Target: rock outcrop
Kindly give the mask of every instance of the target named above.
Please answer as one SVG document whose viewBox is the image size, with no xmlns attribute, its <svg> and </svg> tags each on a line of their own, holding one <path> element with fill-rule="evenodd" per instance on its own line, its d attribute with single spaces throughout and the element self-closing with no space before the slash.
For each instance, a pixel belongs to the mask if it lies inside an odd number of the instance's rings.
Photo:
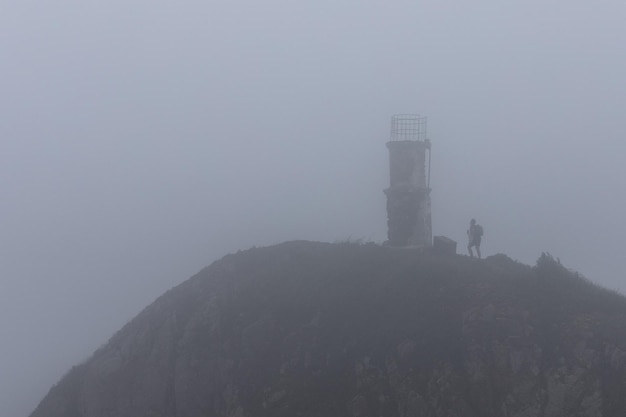
<svg viewBox="0 0 626 417">
<path fill-rule="evenodd" d="M 533 268 L 499 255 L 481 261 L 461 256 L 442 256 L 374 245 L 291 242 L 271 247 L 254 249 L 227 256 L 156 300 L 84 363 L 73 368 L 47 395 L 30 417 L 189 417 L 212 416 L 247 417 L 417 416 L 434 417 L 591 417 L 626 415 L 626 327 L 626 300 L 618 294 L 599 288 L 544 254 Z"/>
</svg>

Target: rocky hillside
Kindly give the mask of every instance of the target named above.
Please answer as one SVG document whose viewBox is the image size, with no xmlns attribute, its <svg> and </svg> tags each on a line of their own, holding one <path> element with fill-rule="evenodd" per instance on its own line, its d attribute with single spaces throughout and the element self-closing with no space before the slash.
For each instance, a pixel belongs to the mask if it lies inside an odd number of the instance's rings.
<svg viewBox="0 0 626 417">
<path fill-rule="evenodd" d="M 297 241 L 266 248 L 256 248 L 225 257 L 162 296 L 116 334 L 86 362 L 73 368 L 46 396 L 31 417 L 260 417 L 407 416 L 442 417 L 593 417 L 626 415 L 626 298 L 593 285 L 547 256 L 542 256 L 534 267 L 519 264 L 500 254 L 482 261 L 461 256 L 444 256 L 366 244 L 333 244 Z"/>
</svg>

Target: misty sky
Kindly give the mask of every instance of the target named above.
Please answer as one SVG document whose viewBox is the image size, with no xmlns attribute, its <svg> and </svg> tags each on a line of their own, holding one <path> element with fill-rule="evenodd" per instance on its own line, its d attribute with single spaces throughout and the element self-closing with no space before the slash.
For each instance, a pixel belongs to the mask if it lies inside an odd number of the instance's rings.
<svg viewBox="0 0 626 417">
<path fill-rule="evenodd" d="M 472 216 L 484 225 L 483 256 L 501 252 L 531 265 L 546 250 L 600 285 L 626 292 L 624 166 L 626 119 L 626 3 L 617 0 L 419 1 L 317 0 L 313 2 L 224 0 L 195 1 L 131 0 L 34 2 L 0 1 L 0 231 L 0 415 L 21 417 L 29 414 L 48 389 L 72 366 L 85 359 L 111 335 L 160 294 L 229 252 L 296 239 L 339 241 L 350 239 L 383 242 L 386 238 L 385 188 L 388 184 L 387 148 L 390 118 L 393 113 L 418 113 L 427 117 L 432 148 L 433 230 L 459 241 L 459 252 L 465 252 L 465 231 Z"/>
</svg>

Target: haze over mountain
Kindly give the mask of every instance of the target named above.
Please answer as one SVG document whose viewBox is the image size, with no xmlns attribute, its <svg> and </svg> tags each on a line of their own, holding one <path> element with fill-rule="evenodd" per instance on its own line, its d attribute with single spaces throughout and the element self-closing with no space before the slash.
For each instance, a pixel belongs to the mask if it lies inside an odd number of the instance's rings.
<svg viewBox="0 0 626 417">
<path fill-rule="evenodd" d="M 177 416 L 182 417 L 218 416 L 389 417 L 600 417 L 626 414 L 626 377 L 626 298 L 594 285 L 544 253 L 533 269 L 499 254 L 485 260 L 367 244 L 333 244 L 298 241 L 228 255 L 159 298 L 122 329 L 87 361 L 73 368 L 48 394 L 31 417 Z"/>
<path fill-rule="evenodd" d="M 45 2 L 9 1 L 0 3 L 0 110 L 1 261 L 0 266 L 0 415 L 25 417 L 61 374 L 92 352 L 155 298 L 228 252 L 295 239 L 335 242 L 351 238 L 383 242 L 386 238 L 384 189 L 388 184 L 386 141 L 389 137 L 389 117 L 396 113 L 418 113 L 428 117 L 432 143 L 433 231 L 463 242 L 469 218 L 476 217 L 485 227 L 484 254 L 502 253 L 531 265 L 544 250 L 604 286 L 625 291 L 622 254 L 626 252 L 623 193 L 626 90 L 625 26 L 626 3 L 613 1 L 385 1 L 320 0 L 313 2 L 113 0 L 90 2 Z"/>
</svg>

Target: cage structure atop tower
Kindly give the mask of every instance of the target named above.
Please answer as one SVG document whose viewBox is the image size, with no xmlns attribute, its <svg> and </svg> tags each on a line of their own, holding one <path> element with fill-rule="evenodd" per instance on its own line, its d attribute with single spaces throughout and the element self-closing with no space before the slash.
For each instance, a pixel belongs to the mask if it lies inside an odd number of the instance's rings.
<svg viewBox="0 0 626 417">
<path fill-rule="evenodd" d="M 413 114 L 398 114 L 391 117 L 391 135 L 387 145 L 389 152 L 390 184 L 384 191 L 387 197 L 388 233 L 388 243 L 392 246 L 407 247 L 405 246 L 428 247 L 432 245 L 432 225 L 431 216 L 430 177 L 431 143 L 427 136 L 427 118 Z"/>
<path fill-rule="evenodd" d="M 398 114 L 392 116 L 391 127 L 391 133 L 390 140 L 393 141 L 409 140 L 414 141 L 427 141 L 427 119 L 428 118 L 413 114 Z"/>
</svg>

